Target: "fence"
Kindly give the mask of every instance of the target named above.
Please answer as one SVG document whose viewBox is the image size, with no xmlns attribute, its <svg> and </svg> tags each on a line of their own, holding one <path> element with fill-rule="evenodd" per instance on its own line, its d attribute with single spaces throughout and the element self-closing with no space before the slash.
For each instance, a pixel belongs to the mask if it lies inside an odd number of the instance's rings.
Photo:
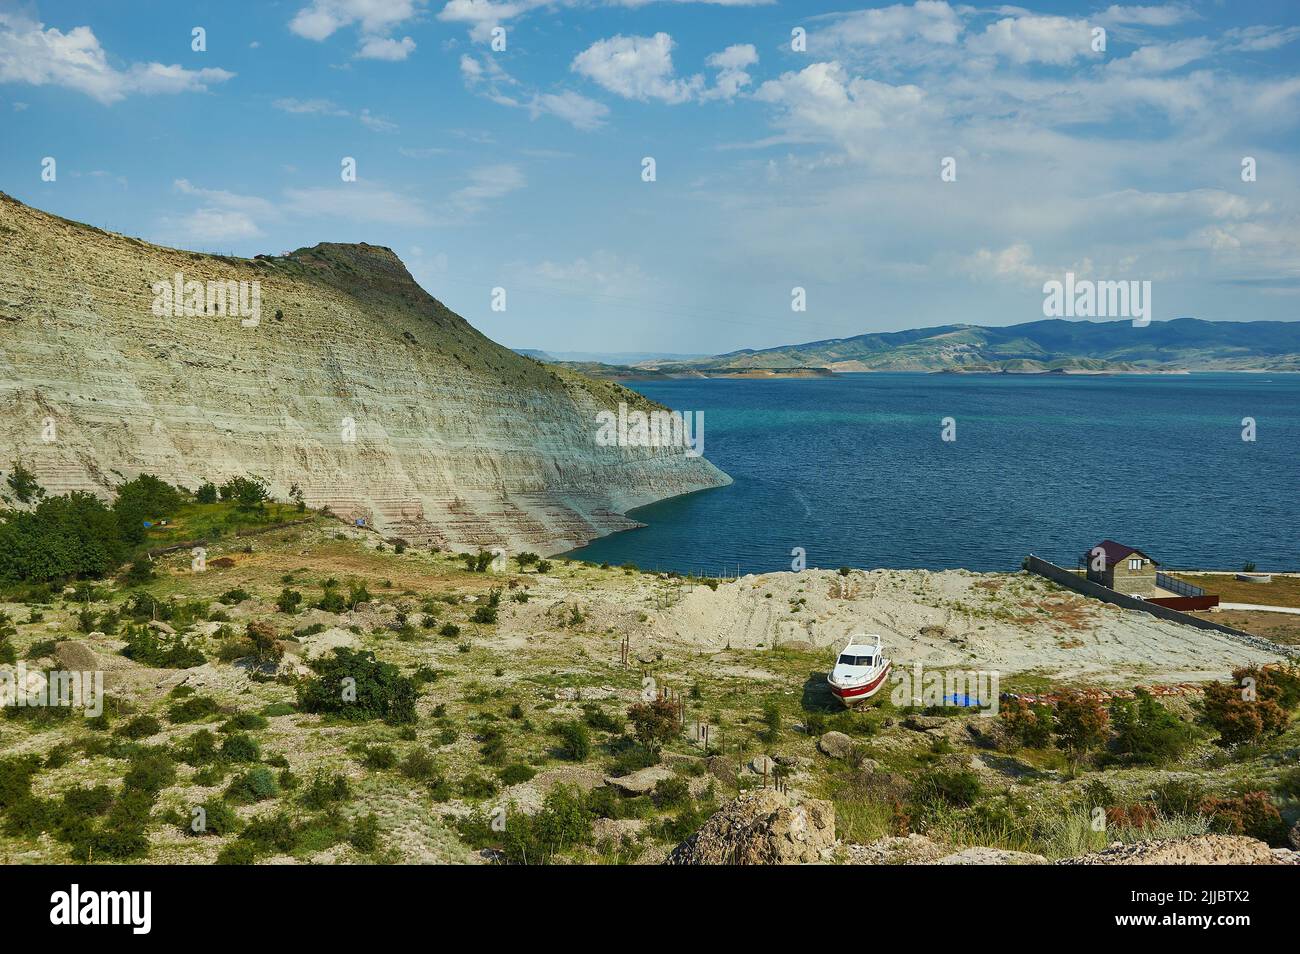
<svg viewBox="0 0 1300 954">
<path fill-rule="evenodd" d="M 1136 597 L 1126 595 L 1089 580 L 1079 574 L 1029 554 L 1024 563 L 1025 569 L 1075 591 L 1121 607 L 1137 610 L 1167 620 L 1201 629 L 1221 632 L 1240 642 L 1258 649 L 1293 658 L 1300 658 L 1300 649 L 1277 644 L 1256 635 L 1221 624 L 1189 615 L 1178 610 Z"/>
<path fill-rule="evenodd" d="M 1163 573 L 1156 572 L 1156 584 L 1161 588 L 1184 597 L 1203 597 L 1207 595 L 1204 589 Z"/>
</svg>

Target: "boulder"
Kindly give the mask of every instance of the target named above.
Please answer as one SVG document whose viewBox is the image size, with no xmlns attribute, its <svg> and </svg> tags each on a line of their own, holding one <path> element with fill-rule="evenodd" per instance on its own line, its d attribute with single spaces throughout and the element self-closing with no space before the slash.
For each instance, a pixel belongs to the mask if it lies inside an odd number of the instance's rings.
<svg viewBox="0 0 1300 954">
<path fill-rule="evenodd" d="M 903 718 L 902 725 L 906 728 L 922 732 L 933 729 L 943 729 L 951 723 L 949 719 L 942 717 L 917 715 L 913 714 Z"/>
<path fill-rule="evenodd" d="M 338 627 L 334 627 L 311 635 L 299 637 L 299 641 L 303 654 L 309 659 L 315 659 L 324 656 L 330 656 L 335 648 L 355 648 L 361 644 L 358 637 L 349 631 Z"/>
<path fill-rule="evenodd" d="M 162 621 L 156 620 L 152 620 L 147 623 L 148 627 L 160 633 L 168 635 L 175 635 L 176 631 L 173 627 Z"/>
<path fill-rule="evenodd" d="M 717 812 L 694 834 L 671 852 L 665 863 L 675 865 L 735 864 L 799 864 L 820 862 L 824 852 L 834 848 L 834 807 L 829 801 L 811 800 L 795 803 L 787 796 L 771 790 L 743 793 Z"/>
<path fill-rule="evenodd" d="M 836 731 L 829 731 L 820 736 L 817 743 L 817 749 L 830 758 L 839 759 L 847 758 L 857 744 L 852 737 L 844 733 Z"/>
<path fill-rule="evenodd" d="M 716 755 L 706 758 L 706 770 L 709 775 L 729 785 L 735 785 L 739 776 L 739 768 L 735 761 L 725 756 Z"/>
<path fill-rule="evenodd" d="M 1291 829 L 1289 835 L 1289 841 L 1293 849 L 1300 852 L 1300 822 L 1297 822 Z"/>
<path fill-rule="evenodd" d="M 675 773 L 665 765 L 656 765 L 641 769 L 628 775 L 619 777 L 608 777 L 604 779 L 605 783 L 627 795 L 642 795 L 653 791 L 658 782 L 673 777 Z"/>
</svg>

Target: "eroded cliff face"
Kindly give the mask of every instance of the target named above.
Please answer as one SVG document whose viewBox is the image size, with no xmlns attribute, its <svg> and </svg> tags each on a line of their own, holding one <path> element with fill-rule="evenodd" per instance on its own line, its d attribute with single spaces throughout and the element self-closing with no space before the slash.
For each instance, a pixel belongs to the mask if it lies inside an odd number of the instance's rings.
<svg viewBox="0 0 1300 954">
<path fill-rule="evenodd" d="M 374 246 L 324 244 L 286 256 L 239 259 L 167 249 L 44 214 L 0 193 L 0 470 L 20 457 L 51 494 L 84 489 L 107 495 L 121 481 L 146 472 L 189 487 L 251 473 L 263 476 L 281 498 L 297 482 L 311 506 L 327 505 L 346 520 L 363 517 L 385 532 L 453 547 L 501 546 L 553 554 L 634 524 L 622 514 L 633 506 L 730 482 L 717 468 L 679 448 L 599 447 L 597 414 L 622 402 L 649 410 L 650 403 L 620 386 L 545 366 L 493 343 L 421 289 L 391 250 Z M 160 316 L 155 282 L 172 283 L 179 272 L 184 281 L 258 283 L 261 318 L 255 325 L 237 315 Z"/>
</svg>

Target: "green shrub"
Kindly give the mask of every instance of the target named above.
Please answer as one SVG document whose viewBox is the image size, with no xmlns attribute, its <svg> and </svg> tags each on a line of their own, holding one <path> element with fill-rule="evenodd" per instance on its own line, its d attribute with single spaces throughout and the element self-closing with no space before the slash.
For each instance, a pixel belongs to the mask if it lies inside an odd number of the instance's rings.
<svg viewBox="0 0 1300 954">
<path fill-rule="evenodd" d="M 395 666 L 377 661 L 372 652 L 350 650 L 339 646 L 333 656 L 320 659 L 312 664 L 317 675 L 298 687 L 298 704 L 301 711 L 334 714 L 352 721 L 380 718 L 395 724 L 409 724 L 415 721 L 416 686 L 410 678 L 403 676 Z"/>
<path fill-rule="evenodd" d="M 334 804 L 346 802 L 351 796 L 351 788 L 345 776 L 338 774 L 328 777 L 322 772 L 316 772 L 311 783 L 304 791 L 301 797 L 302 804 L 309 809 L 320 810 Z"/>
<path fill-rule="evenodd" d="M 1148 693 L 1139 689 L 1134 700 L 1115 699 L 1111 701 L 1110 714 L 1112 726 L 1116 732 L 1115 749 L 1117 753 L 1141 764 L 1162 765 L 1178 760 L 1189 751 L 1196 741 L 1196 729 L 1184 722 L 1157 701 Z"/>
<path fill-rule="evenodd" d="M 575 721 L 556 723 L 553 732 L 560 737 L 560 753 L 564 758 L 579 762 L 584 761 L 591 755 L 591 743 L 589 731 L 584 723 Z"/>
<path fill-rule="evenodd" d="M 378 847 L 379 826 L 377 817 L 373 812 L 354 820 L 351 832 L 348 838 L 349 843 L 358 851 L 364 853 L 374 852 Z"/>
<path fill-rule="evenodd" d="M 386 770 L 395 767 L 397 763 L 397 757 L 393 749 L 385 744 L 367 747 L 362 754 L 362 762 L 368 768 L 376 770 Z"/>
<path fill-rule="evenodd" d="M 228 763 L 246 763 L 258 761 L 261 757 L 260 748 L 255 740 L 249 735 L 242 733 L 235 733 L 230 735 L 223 741 L 220 751 L 221 758 Z"/>
<path fill-rule="evenodd" d="M 653 794 L 653 798 L 657 806 L 663 809 L 677 808 L 689 802 L 690 798 L 689 786 L 686 780 L 676 776 L 657 781 Z"/>
<path fill-rule="evenodd" d="M 239 823 L 238 816 L 226 802 L 218 799 L 210 799 L 200 804 L 204 814 L 198 818 L 192 815 L 183 827 L 187 835 L 200 837 L 207 836 L 222 836 L 234 833 L 238 829 Z M 195 824 L 201 820 L 202 824 Z"/>
<path fill-rule="evenodd" d="M 171 756 L 163 748 L 144 750 L 136 754 L 123 777 L 123 789 L 134 790 L 155 795 L 175 781 L 176 775 L 175 764 Z"/>
<path fill-rule="evenodd" d="M 913 789 L 913 799 L 918 805 L 927 806 L 942 804 L 958 807 L 970 806 L 978 799 L 982 790 L 978 777 L 973 771 L 965 769 L 935 770 L 920 776 Z"/>
<path fill-rule="evenodd" d="M 167 718 L 174 723 L 184 723 L 196 721 L 218 711 L 219 707 L 215 699 L 205 696 L 193 696 L 179 703 L 174 704 L 167 709 Z"/>
<path fill-rule="evenodd" d="M 234 803 L 252 803 L 278 797 L 280 789 L 274 774 L 266 766 L 257 766 L 234 778 L 226 790 L 225 797 Z"/>
<path fill-rule="evenodd" d="M 114 731 L 113 735 L 132 740 L 139 740 L 156 734 L 162 731 L 162 724 L 155 716 L 145 714 L 134 717 Z"/>
<path fill-rule="evenodd" d="M 503 785 L 510 786 L 527 782 L 537 775 L 531 767 L 523 763 L 515 762 L 498 771 L 498 777 Z"/>
</svg>

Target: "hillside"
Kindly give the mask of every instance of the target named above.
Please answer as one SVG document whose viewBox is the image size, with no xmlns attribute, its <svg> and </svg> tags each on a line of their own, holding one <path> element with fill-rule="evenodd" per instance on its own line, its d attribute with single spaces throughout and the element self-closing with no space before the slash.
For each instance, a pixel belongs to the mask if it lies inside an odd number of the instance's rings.
<svg viewBox="0 0 1300 954">
<path fill-rule="evenodd" d="M 962 324 L 824 340 L 760 350 L 745 349 L 691 362 L 653 362 L 646 365 L 667 373 L 688 369 L 732 369 L 819 366 L 838 371 L 917 371 L 952 370 L 1036 373 L 1055 371 L 1077 373 L 1202 370 L 1300 370 L 1300 322 L 1213 322 L 1187 317 L 1136 328 L 1129 321 L 1093 322 L 1050 319 L 1003 327 L 986 327 Z"/>
<path fill-rule="evenodd" d="M 22 459 L 51 494 L 83 489 L 102 494 L 143 471 L 190 487 L 247 473 L 265 477 L 280 498 L 297 482 L 308 503 L 410 538 L 448 546 L 502 546 L 555 553 L 636 523 L 621 515 L 632 506 L 730 482 L 716 467 L 676 450 L 598 447 L 595 416 L 601 409 L 650 404 L 622 386 L 542 364 L 494 343 L 419 287 L 391 249 L 373 246 L 325 243 L 282 256 L 241 259 L 168 249 L 40 212 L 0 193 L 0 460 Z M 258 282 L 261 320 L 252 328 L 232 316 L 154 315 L 155 285 L 176 275 L 203 282 Z"/>
</svg>

